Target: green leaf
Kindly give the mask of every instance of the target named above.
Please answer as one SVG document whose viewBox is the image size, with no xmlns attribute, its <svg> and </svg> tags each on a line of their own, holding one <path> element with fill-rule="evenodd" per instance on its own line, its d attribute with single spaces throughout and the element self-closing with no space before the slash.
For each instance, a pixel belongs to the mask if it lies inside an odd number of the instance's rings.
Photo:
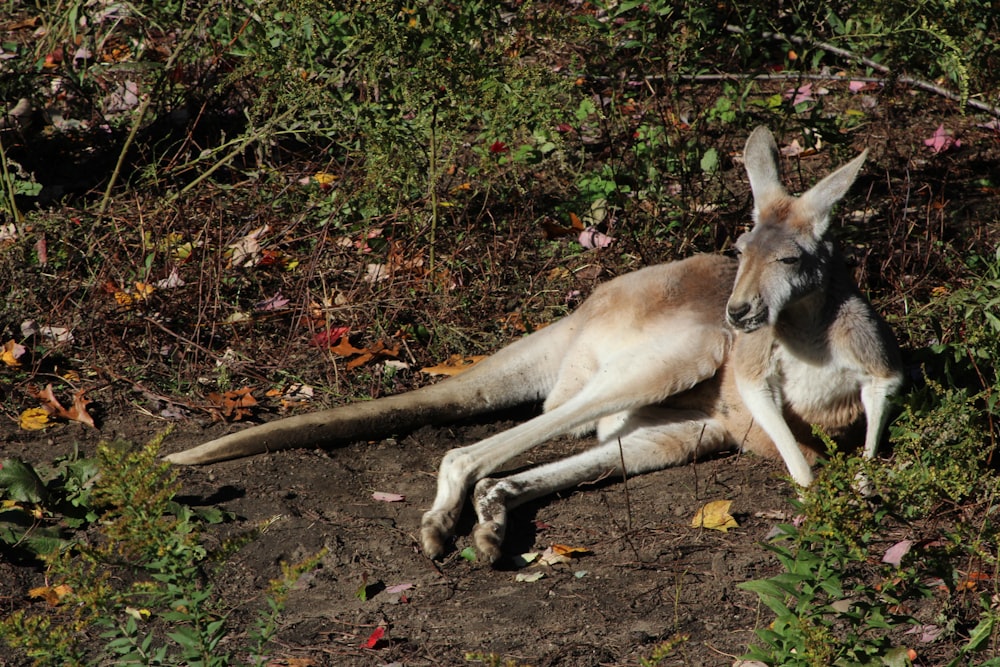
<svg viewBox="0 0 1000 667">
<path fill-rule="evenodd" d="M 7 459 L 0 463 L 0 487 L 7 490 L 6 497 L 21 502 L 41 503 L 47 495 L 45 486 L 41 479 L 31 466 L 16 459 Z"/>
<path fill-rule="evenodd" d="M 715 173 L 718 169 L 719 165 L 718 151 L 714 148 L 709 148 L 703 155 L 700 162 L 701 169 L 704 173 L 711 174 Z"/>
<path fill-rule="evenodd" d="M 476 562 L 477 558 L 475 550 L 473 547 L 466 547 L 459 553 L 460 557 L 471 563 Z"/>
</svg>

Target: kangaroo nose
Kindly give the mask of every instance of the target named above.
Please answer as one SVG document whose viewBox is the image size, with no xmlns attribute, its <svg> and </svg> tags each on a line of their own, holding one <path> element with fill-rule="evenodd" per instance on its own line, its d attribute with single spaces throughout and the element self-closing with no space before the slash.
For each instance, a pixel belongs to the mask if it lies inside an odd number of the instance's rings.
<svg viewBox="0 0 1000 667">
<path fill-rule="evenodd" d="M 745 303 L 729 304 L 727 307 L 727 312 L 730 323 L 738 323 L 748 314 L 751 309 L 751 304 L 744 302 Z"/>
</svg>

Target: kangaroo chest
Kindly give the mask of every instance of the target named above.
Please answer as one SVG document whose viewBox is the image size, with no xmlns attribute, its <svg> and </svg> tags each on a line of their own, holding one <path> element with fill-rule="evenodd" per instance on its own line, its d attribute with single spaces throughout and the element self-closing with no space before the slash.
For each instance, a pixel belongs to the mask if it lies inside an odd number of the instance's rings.
<svg viewBox="0 0 1000 667">
<path fill-rule="evenodd" d="M 832 430 L 845 428 L 855 422 L 863 411 L 860 394 L 864 373 L 832 355 L 814 358 L 805 358 L 776 343 L 772 353 L 772 361 L 769 371 L 769 380 L 780 388 L 783 400 L 786 406 L 805 421 Z"/>
</svg>

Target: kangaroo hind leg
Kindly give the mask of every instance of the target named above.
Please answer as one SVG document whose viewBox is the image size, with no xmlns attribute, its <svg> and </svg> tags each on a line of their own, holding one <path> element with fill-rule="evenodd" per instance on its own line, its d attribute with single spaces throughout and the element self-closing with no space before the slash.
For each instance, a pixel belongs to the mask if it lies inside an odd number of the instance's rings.
<svg viewBox="0 0 1000 667">
<path fill-rule="evenodd" d="M 712 376 L 723 362 L 728 343 L 727 333 L 721 329 L 700 327 L 652 340 L 644 339 L 638 346 L 626 348 L 606 360 L 577 394 L 540 416 L 477 443 L 449 451 L 443 459 L 439 470 L 437 495 L 430 510 L 423 517 L 421 534 L 425 553 L 435 559 L 444 553 L 446 540 L 452 535 L 468 490 L 478 481 L 514 457 L 556 436 L 577 431 L 581 427 L 616 413 L 658 404 L 670 396 L 689 389 Z M 635 363 L 645 357 L 647 363 Z"/>
<path fill-rule="evenodd" d="M 481 557 L 493 563 L 501 556 L 501 545 L 505 536 L 508 510 L 531 500 L 602 477 L 621 475 L 623 462 L 626 477 L 686 463 L 698 456 L 726 449 L 728 441 L 726 431 L 720 423 L 698 411 L 650 406 L 607 418 L 616 422 L 612 433 L 593 449 L 503 478 L 482 478 L 475 487 L 474 502 L 479 522 L 474 531 L 474 540 Z"/>
</svg>

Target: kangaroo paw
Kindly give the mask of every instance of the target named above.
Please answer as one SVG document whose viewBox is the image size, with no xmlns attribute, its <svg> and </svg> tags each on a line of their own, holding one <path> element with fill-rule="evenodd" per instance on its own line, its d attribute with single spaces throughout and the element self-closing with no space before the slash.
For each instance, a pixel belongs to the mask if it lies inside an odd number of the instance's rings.
<svg viewBox="0 0 1000 667">
<path fill-rule="evenodd" d="M 476 525 L 473 535 L 476 548 L 481 560 L 492 565 L 498 561 L 502 554 L 501 546 L 503 541 L 505 530 L 505 524 L 495 521 L 491 521 L 484 523 L 480 523 Z"/>
<path fill-rule="evenodd" d="M 511 493 L 507 480 L 484 478 L 477 483 L 473 496 L 479 522 L 474 531 L 474 541 L 481 558 L 492 565 L 502 556 L 501 546 L 505 535 L 507 516 L 507 501 Z"/>
<path fill-rule="evenodd" d="M 447 512 L 431 510 L 425 513 L 422 520 L 421 535 L 422 548 L 426 556 L 434 560 L 440 559 L 446 552 L 451 538 L 453 534 L 456 518 Z"/>
</svg>

